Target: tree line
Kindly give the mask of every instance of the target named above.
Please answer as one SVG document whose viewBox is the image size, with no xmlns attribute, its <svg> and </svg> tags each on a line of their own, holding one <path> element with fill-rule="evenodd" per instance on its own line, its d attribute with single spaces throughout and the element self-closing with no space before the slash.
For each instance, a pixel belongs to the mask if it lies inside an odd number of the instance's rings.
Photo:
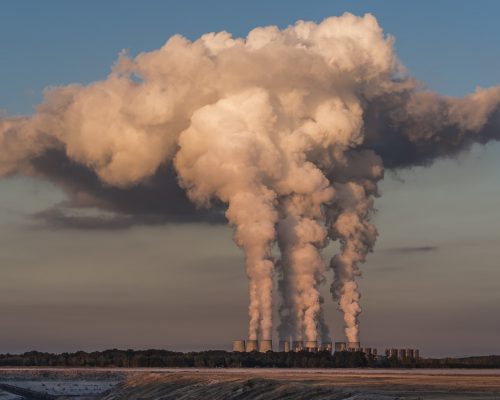
<svg viewBox="0 0 500 400">
<path fill-rule="evenodd" d="M 47 367 L 86 367 L 149 368 L 176 367 L 193 368 L 357 368 L 361 367 L 384 368 L 500 368 L 500 356 L 486 356 L 462 358 L 453 358 L 433 359 L 429 358 L 413 359 L 404 359 L 368 356 L 361 352 L 336 352 L 332 354 L 327 351 L 312 353 L 304 351 L 300 352 L 272 352 L 262 353 L 256 352 L 246 353 L 219 351 L 190 352 L 186 353 L 163 350 L 111 350 L 92 352 L 77 351 L 79 352 L 55 354 L 33 351 L 22 354 L 0 354 L 0 366 Z"/>
</svg>

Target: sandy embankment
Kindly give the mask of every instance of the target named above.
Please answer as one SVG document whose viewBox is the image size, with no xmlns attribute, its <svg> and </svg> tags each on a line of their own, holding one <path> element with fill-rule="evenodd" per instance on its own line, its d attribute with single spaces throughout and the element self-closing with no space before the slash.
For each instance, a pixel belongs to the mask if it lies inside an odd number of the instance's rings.
<svg viewBox="0 0 500 400">
<path fill-rule="evenodd" d="M 162 373 L 157 372 L 131 376 L 117 389 L 105 397 L 106 400 L 116 400 L 120 399 L 135 400 L 157 399 L 168 400 L 172 399 L 235 400 L 319 399 L 326 400 L 354 399 L 359 400 L 422 399 L 452 399 L 463 400 L 500 399 L 500 374 L 474 371 L 468 372 L 448 370 L 446 374 L 441 371 L 434 372 L 414 371 L 397 372 L 385 371 L 339 371 L 329 372 L 324 370 L 315 372 L 292 370 L 233 371 L 229 370 L 219 371 L 214 370 L 178 371 L 170 370 Z"/>
</svg>

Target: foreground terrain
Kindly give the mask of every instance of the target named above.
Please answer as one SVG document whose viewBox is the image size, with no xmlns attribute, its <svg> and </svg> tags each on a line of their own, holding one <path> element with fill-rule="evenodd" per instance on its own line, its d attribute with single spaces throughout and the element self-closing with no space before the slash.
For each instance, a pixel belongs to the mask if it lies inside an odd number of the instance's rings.
<svg viewBox="0 0 500 400">
<path fill-rule="evenodd" d="M 48 394 L 53 399 L 71 399 L 131 400 L 180 399 L 227 400 L 323 399 L 348 400 L 441 399 L 473 400 L 490 399 L 500 399 L 500 370 L 384 370 L 364 369 L 350 370 L 244 369 L 35 369 L 6 369 L 0 369 L 0 383 L 33 390 L 35 394 L 25 398 L 42 399 L 43 394 Z M 0 391 L 0 400 L 11 400 L 24 398 Z"/>
</svg>

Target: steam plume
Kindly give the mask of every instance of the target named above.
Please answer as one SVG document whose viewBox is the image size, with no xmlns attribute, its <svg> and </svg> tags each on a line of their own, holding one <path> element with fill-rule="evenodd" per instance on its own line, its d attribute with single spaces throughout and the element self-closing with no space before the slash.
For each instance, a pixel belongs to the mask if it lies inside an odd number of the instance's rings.
<svg viewBox="0 0 500 400">
<path fill-rule="evenodd" d="M 444 97 L 430 91 L 409 76 L 394 54 L 392 37 L 385 36 L 374 17 L 346 14 L 316 23 L 300 21 L 282 31 L 274 26 L 256 28 L 245 38 L 233 38 L 228 32 L 210 33 L 192 42 L 176 34 L 159 50 L 132 57 L 122 53 L 107 79 L 86 86 L 72 85 L 48 89 L 34 116 L 0 118 L 0 175 L 25 174 L 49 179 L 62 186 L 69 198 L 67 207 L 96 207 L 132 217 L 120 226 L 159 220 L 135 217 L 153 208 L 163 222 L 182 216 L 183 220 L 210 219 L 209 213 L 190 208 L 180 187 L 199 208 L 220 209 L 227 206 L 225 215 L 234 229 L 234 241 L 244 250 L 249 281 L 249 337 L 269 339 L 272 331 L 273 243 L 279 242 L 282 302 L 280 334 L 313 340 L 326 336 L 318 287 L 325 281 L 326 268 L 320 252 L 329 240 L 339 240 L 342 249 L 330 262 L 334 275 L 332 293 L 344 315 L 348 340 L 358 341 L 359 293 L 356 282 L 360 265 L 373 248 L 377 233 L 370 219 L 378 183 L 385 170 L 431 164 L 438 157 L 451 157 L 475 144 L 500 139 L 500 87 L 479 90 L 463 98 Z M 60 210 L 48 214 L 64 220 Z"/>
</svg>

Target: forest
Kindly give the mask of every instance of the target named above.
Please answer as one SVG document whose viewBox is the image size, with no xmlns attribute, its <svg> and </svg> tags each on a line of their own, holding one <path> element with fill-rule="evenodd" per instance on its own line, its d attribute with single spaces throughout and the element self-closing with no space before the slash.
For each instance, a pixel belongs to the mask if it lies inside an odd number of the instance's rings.
<svg viewBox="0 0 500 400">
<path fill-rule="evenodd" d="M 173 367 L 192 368 L 358 368 L 362 367 L 381 368 L 500 368 L 500 356 L 484 356 L 460 358 L 435 358 L 403 359 L 368 356 L 361 352 L 336 352 L 332 354 L 327 351 L 315 352 L 269 352 L 265 353 L 253 352 L 249 353 L 229 352 L 216 350 L 184 353 L 165 350 L 123 350 L 114 349 L 102 351 L 90 352 L 79 351 L 72 353 L 63 353 L 57 354 L 33 351 L 22 354 L 0 354 L 0 366 L 49 367 L 79 367 L 154 368 Z"/>
</svg>

